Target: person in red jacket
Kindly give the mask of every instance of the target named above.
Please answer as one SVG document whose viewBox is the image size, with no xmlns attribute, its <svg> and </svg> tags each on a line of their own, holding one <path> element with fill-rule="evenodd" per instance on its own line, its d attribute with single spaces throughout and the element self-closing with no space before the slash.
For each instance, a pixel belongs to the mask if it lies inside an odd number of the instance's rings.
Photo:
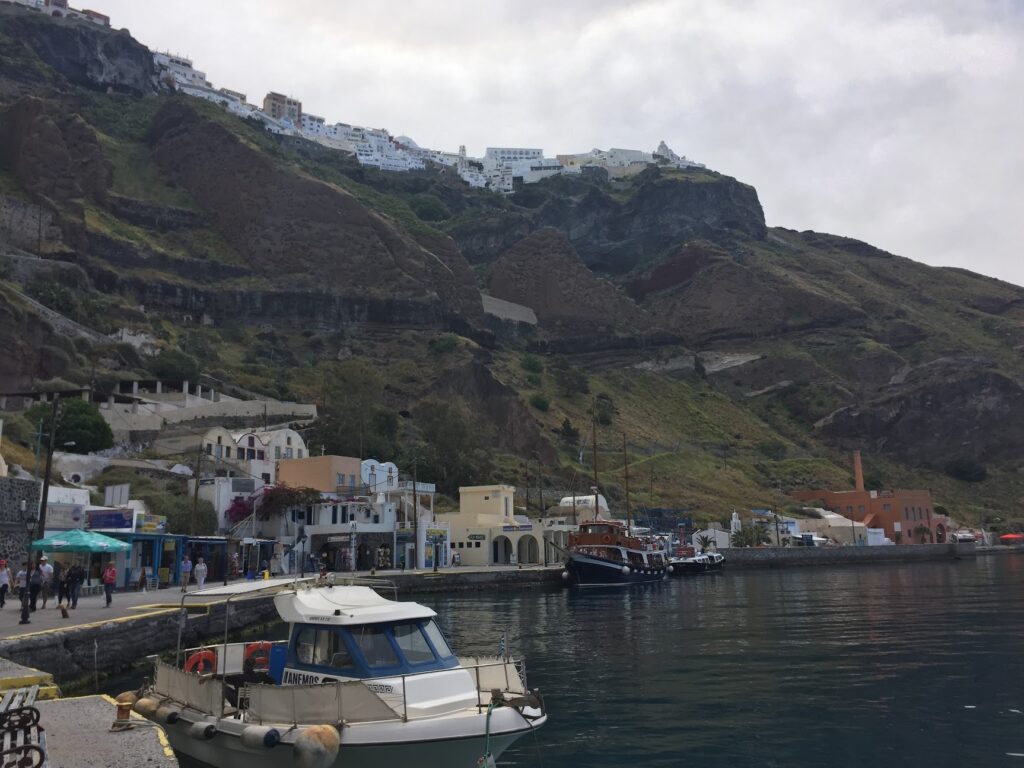
<svg viewBox="0 0 1024 768">
<path fill-rule="evenodd" d="M 107 565 L 102 574 L 102 580 L 104 588 L 106 600 L 105 607 L 109 607 L 112 602 L 112 597 L 117 579 L 117 569 L 111 560 Z"/>
</svg>

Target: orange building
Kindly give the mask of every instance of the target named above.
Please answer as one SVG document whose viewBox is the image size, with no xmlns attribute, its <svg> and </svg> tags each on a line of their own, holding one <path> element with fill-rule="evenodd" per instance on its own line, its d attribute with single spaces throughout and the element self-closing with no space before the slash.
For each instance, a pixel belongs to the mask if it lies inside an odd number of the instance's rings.
<svg viewBox="0 0 1024 768">
<path fill-rule="evenodd" d="M 327 455 L 300 459 L 283 459 L 277 462 L 277 482 L 292 487 L 312 488 L 323 493 L 353 493 L 362 492 L 361 458 Z"/>
<path fill-rule="evenodd" d="M 865 490 L 860 451 L 854 454 L 855 489 L 846 491 L 810 490 L 790 492 L 793 497 L 803 502 L 820 502 L 821 506 L 855 521 L 864 523 L 868 528 L 882 528 L 889 539 L 898 544 L 944 543 L 948 540 L 949 520 L 943 515 L 935 514 L 933 501 L 929 490 Z"/>
</svg>

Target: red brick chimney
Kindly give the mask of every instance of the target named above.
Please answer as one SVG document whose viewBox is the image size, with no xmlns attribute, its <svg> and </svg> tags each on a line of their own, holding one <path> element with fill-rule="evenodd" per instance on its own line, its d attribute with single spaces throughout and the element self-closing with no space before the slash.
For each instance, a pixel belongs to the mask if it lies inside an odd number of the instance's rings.
<svg viewBox="0 0 1024 768">
<path fill-rule="evenodd" d="M 865 490 L 861 454 L 859 450 L 853 452 L 855 479 L 855 489 L 862 492 Z"/>
</svg>

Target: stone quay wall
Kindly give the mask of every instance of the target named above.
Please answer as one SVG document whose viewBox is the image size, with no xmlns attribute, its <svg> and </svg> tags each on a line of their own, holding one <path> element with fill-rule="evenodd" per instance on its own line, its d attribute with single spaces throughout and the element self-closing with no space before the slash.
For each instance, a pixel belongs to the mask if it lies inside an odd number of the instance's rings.
<svg viewBox="0 0 1024 768">
<path fill-rule="evenodd" d="M 960 557 L 975 557 L 978 553 L 975 543 L 956 543 L 859 547 L 787 547 L 729 548 L 722 551 L 726 558 L 725 568 L 769 568 L 863 564 L 949 560 Z"/>
<path fill-rule="evenodd" d="M 13 567 L 25 561 L 29 540 L 21 508 L 21 500 L 26 501 L 26 510 L 37 511 L 39 506 L 40 485 L 37 481 L 5 477 L 0 477 L 0 556 L 9 560 Z"/>
<path fill-rule="evenodd" d="M 225 603 L 212 604 L 208 613 L 192 613 L 184 622 L 179 609 L 166 609 L 108 621 L 34 633 L 0 641 L 0 657 L 49 673 L 59 685 L 66 686 L 127 670 L 148 656 L 175 650 L 179 626 L 182 626 L 182 648 L 223 642 Z M 229 632 L 235 632 L 277 620 L 278 616 L 270 596 L 239 601 L 230 604 Z"/>
</svg>

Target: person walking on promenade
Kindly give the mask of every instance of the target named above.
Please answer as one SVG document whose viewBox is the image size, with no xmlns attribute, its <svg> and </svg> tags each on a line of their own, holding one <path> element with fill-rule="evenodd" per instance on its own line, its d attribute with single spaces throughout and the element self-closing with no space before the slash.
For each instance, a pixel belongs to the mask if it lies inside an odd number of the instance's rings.
<svg viewBox="0 0 1024 768">
<path fill-rule="evenodd" d="M 37 609 L 37 603 L 43 582 L 42 574 L 37 563 L 34 567 L 31 563 L 28 566 L 29 571 L 28 576 L 28 583 L 30 606 L 30 611 L 34 613 Z"/>
<path fill-rule="evenodd" d="M 57 598 L 58 604 L 58 608 L 64 603 L 67 591 L 66 586 L 66 568 L 58 559 L 53 565 L 53 588 Z"/>
<path fill-rule="evenodd" d="M 39 569 L 41 576 L 41 588 L 42 608 L 46 609 L 48 601 L 52 593 L 54 572 L 53 566 L 49 564 L 47 557 L 44 555 L 39 558 Z"/>
<path fill-rule="evenodd" d="M 112 597 L 117 579 L 117 570 L 113 561 L 109 561 L 103 573 L 102 578 L 106 601 L 105 607 L 109 607 L 112 602 Z"/>
<path fill-rule="evenodd" d="M 78 608 L 77 607 L 82 585 L 85 579 L 85 573 L 83 568 L 79 563 L 75 563 L 68 570 L 66 578 L 68 591 L 68 598 L 72 609 Z"/>
<path fill-rule="evenodd" d="M 203 558 L 199 557 L 193 570 L 196 582 L 199 589 L 203 589 L 208 572 L 208 567 L 205 563 Z"/>
<path fill-rule="evenodd" d="M 8 593 L 12 584 L 12 575 L 6 559 L 0 559 L 0 608 L 4 607 Z"/>
<path fill-rule="evenodd" d="M 191 578 L 192 570 L 192 563 L 188 555 L 186 554 L 183 559 L 181 565 L 181 576 L 182 592 L 187 592 L 188 585 Z"/>
</svg>

